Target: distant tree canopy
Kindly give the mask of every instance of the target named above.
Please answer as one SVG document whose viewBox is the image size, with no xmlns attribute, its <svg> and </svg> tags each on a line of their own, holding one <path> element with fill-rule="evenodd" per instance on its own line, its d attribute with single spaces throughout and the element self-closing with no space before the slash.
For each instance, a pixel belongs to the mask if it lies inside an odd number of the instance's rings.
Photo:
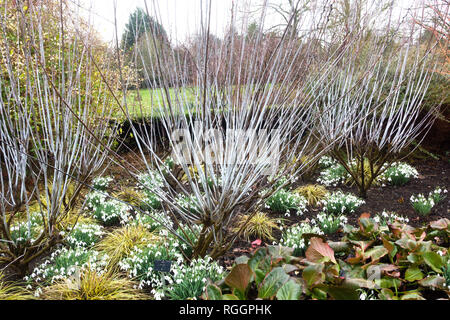
<svg viewBox="0 0 450 320">
<path fill-rule="evenodd" d="M 159 39 L 163 40 L 163 41 L 167 40 L 167 34 L 164 28 L 157 20 L 150 16 L 141 8 L 136 8 L 134 12 L 130 14 L 129 18 L 122 36 L 122 48 L 126 51 L 133 47 L 140 37 L 147 32 L 151 32 Z"/>
<path fill-rule="evenodd" d="M 70 22 L 75 13 L 68 0 L 47 0 L 40 2 L 17 2 L 0 0 L 0 9 L 4 14 L 4 23 L 0 29 L 0 81 L 4 87 L 0 89 L 0 94 L 3 104 L 12 103 L 11 97 L 8 93 L 14 81 L 21 88 L 37 88 L 46 76 L 45 69 L 51 76 L 51 80 L 56 87 L 62 88 L 60 93 L 64 93 L 63 89 L 69 84 L 69 74 L 76 75 L 75 65 L 79 71 L 77 79 L 80 83 L 76 90 L 71 90 L 72 98 L 82 101 L 98 99 L 99 95 L 113 103 L 113 96 L 108 92 L 104 90 L 104 80 L 108 81 L 111 88 L 118 88 L 120 84 L 114 54 L 102 40 L 98 33 L 90 28 L 87 23 L 79 15 L 75 21 L 77 28 Z M 18 90 L 18 96 L 26 102 L 31 90 Z M 41 21 L 46 21 L 46 28 L 40 32 L 36 27 Z M 32 55 L 37 58 L 26 63 L 28 55 Z M 41 72 L 30 72 L 31 65 Z M 91 55 L 82 54 L 88 47 Z M 92 60 L 98 65 L 99 69 L 93 67 Z M 62 6 L 63 14 L 61 22 L 60 6 Z M 61 30 L 61 24 L 63 25 L 64 35 Z M 37 50 L 36 46 L 43 50 Z M 30 108 L 35 106 L 28 104 Z M 79 40 L 83 38 L 84 42 Z M 14 71 L 13 75 L 10 70 Z"/>
</svg>

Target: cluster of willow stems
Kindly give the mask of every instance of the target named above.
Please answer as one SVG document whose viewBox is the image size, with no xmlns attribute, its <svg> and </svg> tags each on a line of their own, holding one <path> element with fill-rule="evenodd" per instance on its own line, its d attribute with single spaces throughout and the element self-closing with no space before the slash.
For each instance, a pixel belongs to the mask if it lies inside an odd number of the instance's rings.
<svg viewBox="0 0 450 320">
<path fill-rule="evenodd" d="M 2 167 L 0 205 L 0 262 L 24 270 L 32 260 L 62 240 L 58 233 L 58 225 L 74 208 L 82 189 L 91 188 L 90 180 L 110 163 L 115 161 L 137 184 L 140 171 L 130 165 L 123 165 L 122 156 L 111 148 L 118 137 L 115 125 L 111 125 L 112 110 L 119 108 L 121 117 L 129 119 L 138 150 L 129 150 L 141 159 L 149 173 L 156 172 L 163 176 L 163 185 L 155 184 L 150 191 L 161 199 L 162 209 L 177 222 L 169 231 L 193 247 L 193 258 L 208 255 L 217 258 L 225 254 L 237 239 L 245 224 L 236 232 L 231 231 L 238 214 L 247 213 L 249 221 L 269 196 L 290 182 L 273 188 L 271 182 L 281 176 L 300 177 L 324 154 L 330 153 L 343 164 L 352 176 L 364 197 L 384 164 L 394 160 L 432 124 L 432 112 L 421 113 L 420 105 L 432 75 L 432 45 L 425 47 L 417 40 L 421 32 L 417 25 L 406 25 L 394 16 L 393 8 L 380 10 L 381 19 L 370 8 L 362 5 L 345 17 L 345 32 L 331 26 L 335 12 L 332 2 L 316 1 L 306 9 L 305 3 L 293 0 L 291 10 L 286 11 L 286 23 L 278 33 L 268 33 L 267 16 L 271 6 L 266 0 L 258 7 L 257 28 L 250 36 L 243 35 L 249 14 L 234 6 L 230 17 L 229 28 L 222 39 L 212 37 L 212 1 L 204 2 L 195 49 L 182 51 L 163 44 L 151 31 L 145 34 L 146 47 L 135 46 L 132 53 L 135 65 L 144 65 L 145 84 L 161 98 L 150 107 L 159 113 L 158 129 L 131 117 L 127 99 L 127 87 L 134 81 L 125 70 L 123 57 L 117 37 L 115 44 L 115 56 L 110 65 L 100 65 L 90 44 L 89 32 L 82 30 L 77 15 L 64 16 L 67 3 L 60 1 L 59 53 L 53 61 L 46 61 L 44 49 L 48 45 L 42 13 L 48 9 L 45 4 L 18 0 L 13 4 L 3 3 L 0 16 L 3 66 L 0 81 L 0 159 Z M 30 225 L 30 206 L 37 203 L 45 228 L 37 238 L 20 243 L 13 241 L 10 230 L 20 215 L 26 214 Z M 17 36 L 24 41 L 9 41 L 7 36 L 8 18 L 12 13 L 17 21 Z M 182 195 L 195 197 L 197 204 L 195 211 L 184 208 L 177 199 Z M 25 58 L 20 69 L 13 62 L 11 46 L 15 46 Z M 144 2 L 147 15 L 161 19 L 157 4 Z M 185 234 L 196 224 L 202 229 L 194 244 Z M 114 68 L 119 77 L 119 87 L 109 82 L 108 72 Z M 93 72 L 101 75 L 102 83 L 94 87 L 89 79 Z M 166 140 L 165 153 L 157 149 L 162 130 Z M 176 164 L 169 171 L 164 161 L 169 153 Z M 370 167 L 370 178 L 365 176 L 366 158 Z M 352 159 L 357 159 L 358 168 L 349 164 Z M 145 109 L 149 106 L 140 106 L 143 118 Z M 392 30 L 402 37 L 392 37 Z M 416 12 L 415 19 L 420 20 L 420 12 Z M 149 54 L 156 59 L 144 59 Z"/>
</svg>

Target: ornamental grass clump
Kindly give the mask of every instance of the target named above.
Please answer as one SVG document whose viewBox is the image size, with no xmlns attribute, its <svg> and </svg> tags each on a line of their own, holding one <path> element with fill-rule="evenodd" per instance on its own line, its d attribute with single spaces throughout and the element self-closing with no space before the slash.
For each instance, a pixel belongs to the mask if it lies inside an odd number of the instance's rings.
<svg viewBox="0 0 450 320">
<path fill-rule="evenodd" d="M 29 300 L 34 298 L 31 292 L 24 287 L 22 283 L 16 282 L 7 281 L 5 275 L 0 270 L 0 301 L 7 300 Z"/>
<path fill-rule="evenodd" d="M 109 271 L 101 273 L 88 268 L 76 275 L 60 280 L 49 286 L 42 288 L 40 295 L 40 299 L 51 300 L 145 300 L 151 298 L 141 290 L 136 288 L 136 282 L 128 278 L 125 278 L 116 272 Z"/>
<path fill-rule="evenodd" d="M 425 216 L 429 215 L 431 211 L 435 204 L 434 200 L 432 196 L 428 197 L 426 197 L 422 194 L 417 194 L 419 195 L 412 195 L 410 198 L 410 202 L 415 212 L 423 216 Z"/>
<path fill-rule="evenodd" d="M 329 214 L 322 212 L 318 214 L 317 213 L 316 219 L 314 219 L 313 223 L 316 222 L 321 231 L 326 234 L 331 234 L 335 233 L 340 229 L 341 229 L 347 224 L 348 220 L 346 216 L 342 215 L 338 215 L 336 216 L 332 214 Z"/>
<path fill-rule="evenodd" d="M 266 213 L 258 212 L 251 217 L 248 215 L 244 215 L 240 216 L 233 231 L 236 232 L 241 231 L 242 237 L 249 241 L 251 237 L 252 238 L 259 238 L 263 240 L 274 240 L 273 233 L 274 229 L 279 229 L 278 224 L 278 219 L 270 218 Z"/>
<path fill-rule="evenodd" d="M 143 203 L 144 199 L 144 195 L 143 193 L 138 191 L 131 187 L 123 187 L 118 193 L 114 194 L 114 197 L 123 201 L 135 207 L 138 207 Z"/>
<path fill-rule="evenodd" d="M 314 184 L 315 185 L 309 184 L 311 185 L 301 186 L 294 190 L 295 193 L 299 194 L 304 197 L 307 201 L 309 206 L 316 206 L 320 201 L 324 199 L 328 192 L 326 188 L 320 185 Z"/>
<path fill-rule="evenodd" d="M 355 212 L 358 207 L 365 203 L 365 201 L 359 198 L 352 194 L 348 193 L 343 193 L 342 191 L 338 191 L 330 194 L 323 200 L 319 203 L 323 206 L 323 210 L 328 214 L 338 215 L 345 214 L 350 214 Z"/>
<path fill-rule="evenodd" d="M 304 197 L 291 191 L 286 190 L 284 189 L 280 189 L 274 193 L 269 197 L 265 201 L 265 207 L 270 209 L 275 212 L 279 213 L 283 213 L 287 216 L 290 216 L 290 210 L 295 210 L 297 215 L 302 215 L 306 211 L 308 202 Z"/>
<path fill-rule="evenodd" d="M 215 282 L 219 280 L 223 277 L 224 271 L 223 267 L 219 266 L 217 262 L 207 255 L 205 258 L 195 259 L 188 264 L 175 264 L 171 271 L 172 284 L 166 288 L 161 288 L 165 290 L 165 296 L 170 299 L 175 300 L 179 300 L 196 299 L 201 296 L 209 282 Z"/>
<path fill-rule="evenodd" d="M 130 224 L 114 230 L 106 235 L 96 246 L 95 249 L 106 254 L 108 257 L 108 265 L 110 269 L 116 267 L 119 262 L 130 254 L 135 247 L 145 246 L 150 243 L 157 243 L 161 240 L 157 234 L 150 232 L 144 225 Z"/>
<path fill-rule="evenodd" d="M 379 178 L 383 183 L 392 185 L 397 186 L 402 186 L 414 178 L 418 178 L 419 173 L 415 168 L 408 164 L 403 162 L 395 162 L 390 165 L 387 168 L 380 176 Z"/>
<path fill-rule="evenodd" d="M 298 224 L 291 226 L 283 230 L 282 236 L 279 242 L 279 245 L 287 247 L 294 249 L 293 255 L 298 256 L 303 254 L 307 247 L 310 242 L 302 236 L 305 234 L 312 234 L 323 235 L 324 233 L 318 226 L 313 223 L 302 222 Z"/>
</svg>

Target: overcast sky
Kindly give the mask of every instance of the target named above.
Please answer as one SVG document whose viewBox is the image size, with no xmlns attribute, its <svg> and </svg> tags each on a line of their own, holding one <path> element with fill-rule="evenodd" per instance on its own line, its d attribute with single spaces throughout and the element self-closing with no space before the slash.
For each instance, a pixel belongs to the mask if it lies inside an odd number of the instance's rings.
<svg viewBox="0 0 450 320">
<path fill-rule="evenodd" d="M 205 0 L 147 0 L 147 5 L 152 16 L 158 15 L 158 20 L 162 22 L 165 29 L 174 41 L 184 41 L 188 35 L 196 32 L 199 25 L 201 9 L 201 3 L 205 4 Z M 114 37 L 114 3 L 117 3 L 117 20 L 119 37 L 120 37 L 131 13 L 138 7 L 145 9 L 145 5 L 144 0 L 80 0 L 81 6 L 80 13 L 85 16 L 89 14 L 87 9 L 91 9 L 91 16 L 93 25 L 102 36 L 105 41 L 111 41 Z M 226 26 L 230 13 L 232 0 L 212 0 L 211 23 L 212 32 L 216 34 L 221 34 Z"/>
<path fill-rule="evenodd" d="M 188 36 L 193 34 L 198 31 L 202 3 L 203 7 L 208 0 L 146 0 L 151 16 L 158 15 L 158 20 L 162 22 L 164 27 L 170 36 L 173 42 L 184 41 Z M 102 36 L 105 41 L 111 41 L 114 37 L 114 2 L 117 6 L 117 19 L 119 39 L 123 31 L 124 27 L 128 20 L 130 13 L 134 11 L 136 7 L 140 7 L 145 8 L 144 0 L 70 0 L 70 2 L 79 4 L 80 12 L 83 16 L 88 17 L 90 12 L 91 21 L 96 29 Z M 233 1 L 244 7 L 248 1 L 244 0 L 212 0 L 211 23 L 211 32 L 221 37 L 230 20 L 231 9 Z M 271 25 L 282 22 L 282 18 L 277 14 L 271 13 L 266 20 Z M 398 6 L 405 8 L 411 6 L 412 0 L 396 0 Z M 272 0 L 271 3 L 281 3 L 287 0 Z M 259 3 L 263 0 L 255 1 L 251 3 Z"/>
</svg>

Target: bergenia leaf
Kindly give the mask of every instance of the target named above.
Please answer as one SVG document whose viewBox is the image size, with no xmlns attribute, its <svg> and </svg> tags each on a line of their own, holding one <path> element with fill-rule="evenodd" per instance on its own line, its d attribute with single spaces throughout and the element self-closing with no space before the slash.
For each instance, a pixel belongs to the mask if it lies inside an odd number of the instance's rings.
<svg viewBox="0 0 450 320">
<path fill-rule="evenodd" d="M 312 262 L 317 262 L 330 261 L 334 263 L 336 263 L 335 257 L 334 256 L 334 252 L 332 248 L 320 238 L 311 238 L 310 243 L 310 245 L 306 251 L 305 255 L 308 260 Z"/>
</svg>

